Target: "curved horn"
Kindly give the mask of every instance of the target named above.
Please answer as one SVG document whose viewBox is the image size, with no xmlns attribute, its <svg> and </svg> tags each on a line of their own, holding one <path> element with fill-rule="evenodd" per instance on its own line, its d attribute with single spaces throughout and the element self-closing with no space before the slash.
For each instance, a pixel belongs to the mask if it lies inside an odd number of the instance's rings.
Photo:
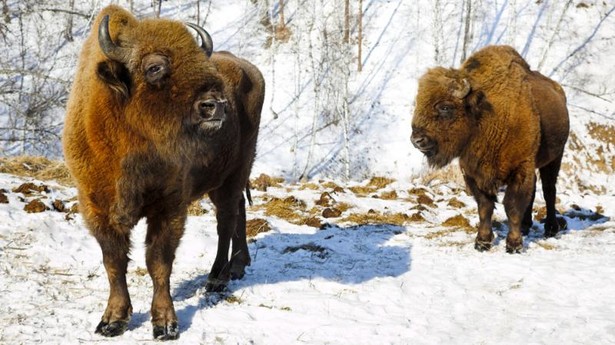
<svg viewBox="0 0 615 345">
<path fill-rule="evenodd" d="M 465 77 L 463 80 L 463 87 L 460 89 L 453 90 L 452 93 L 453 96 L 461 99 L 465 98 L 469 93 L 471 90 L 471 86 L 469 82 Z"/>
<path fill-rule="evenodd" d="M 101 49 L 105 56 L 112 60 L 122 62 L 126 62 L 129 52 L 127 48 L 123 48 L 116 45 L 112 40 L 110 36 L 109 29 L 109 15 L 106 15 L 102 20 L 99 25 L 98 34 L 99 45 Z"/>
<path fill-rule="evenodd" d="M 201 39 L 201 48 L 204 50 L 208 57 L 212 56 L 213 48 L 213 44 L 212 39 L 208 32 L 206 30 L 199 26 L 195 24 L 191 23 L 185 23 L 185 24 L 193 29 L 197 32 Z"/>
</svg>

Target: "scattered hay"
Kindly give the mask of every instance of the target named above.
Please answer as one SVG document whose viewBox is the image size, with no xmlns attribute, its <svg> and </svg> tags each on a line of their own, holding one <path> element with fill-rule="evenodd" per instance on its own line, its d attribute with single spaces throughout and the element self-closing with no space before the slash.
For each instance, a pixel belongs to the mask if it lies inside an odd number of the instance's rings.
<svg viewBox="0 0 615 345">
<path fill-rule="evenodd" d="M 335 207 L 341 211 L 342 213 L 347 211 L 348 210 L 353 207 L 353 206 L 347 203 L 343 202 L 339 202 L 337 203 L 336 203 Z"/>
<path fill-rule="evenodd" d="M 536 244 L 537 245 L 541 247 L 546 250 L 554 250 L 558 248 L 557 246 L 553 244 L 546 241 L 537 241 Z"/>
<path fill-rule="evenodd" d="M 457 229 L 442 229 L 444 230 L 440 230 L 432 232 L 431 232 L 425 235 L 424 238 L 431 240 L 438 238 L 444 237 L 456 232 L 457 232 Z"/>
<path fill-rule="evenodd" d="M 271 199 L 264 205 L 265 211 L 265 215 L 270 216 L 275 216 L 282 219 L 286 220 L 290 222 L 296 222 L 301 219 L 301 215 L 302 214 L 298 213 L 306 210 L 306 204 L 304 201 L 300 200 L 293 196 L 290 196 L 284 199 L 280 199 L 275 197 Z"/>
<path fill-rule="evenodd" d="M 385 200 L 394 200 L 398 199 L 398 195 L 396 191 L 392 190 L 394 191 L 382 192 L 379 196 L 379 198 Z"/>
<path fill-rule="evenodd" d="M 308 217 L 304 217 L 296 224 L 301 225 L 305 225 L 316 228 L 322 229 L 324 225 L 319 218 L 312 216 Z"/>
<path fill-rule="evenodd" d="M 327 192 L 323 192 L 320 197 L 319 200 L 316 201 L 315 204 L 320 206 L 327 207 L 332 205 L 335 203 L 335 199 Z"/>
<path fill-rule="evenodd" d="M 425 222 L 426 220 L 420 212 L 415 212 L 410 216 L 409 221 L 414 222 Z"/>
<path fill-rule="evenodd" d="M 299 186 L 299 190 L 307 190 L 305 189 L 314 190 L 319 190 L 320 188 L 320 186 L 314 183 L 302 183 L 300 187 Z"/>
<path fill-rule="evenodd" d="M 39 199 L 34 199 L 25 206 L 24 209 L 27 213 L 38 213 L 43 212 L 47 210 L 47 206 Z"/>
<path fill-rule="evenodd" d="M 261 174 L 260 176 L 250 182 L 250 186 L 256 190 L 265 192 L 269 187 L 281 187 L 280 184 L 284 182 L 283 178 L 270 177 L 270 176 L 265 174 Z"/>
<path fill-rule="evenodd" d="M 203 199 L 199 199 L 194 201 L 189 205 L 188 210 L 188 215 L 191 216 L 201 216 L 208 213 L 208 212 L 201 204 L 201 200 Z"/>
<path fill-rule="evenodd" d="M 426 195 L 419 195 L 417 199 L 417 202 L 421 205 L 432 207 L 436 206 L 435 205 L 434 200 L 430 197 L 425 194 Z"/>
<path fill-rule="evenodd" d="M 68 186 L 74 186 L 74 183 L 67 168 L 63 162 L 51 160 L 43 157 L 25 156 L 19 156 L 15 157 L 4 157 L 0 158 L 0 173 L 5 173 L 20 176 L 31 177 L 40 180 L 54 180 L 63 185 Z"/>
<path fill-rule="evenodd" d="M 368 196 L 369 194 L 373 193 L 377 190 L 375 187 L 369 186 L 353 186 L 347 188 L 351 191 L 356 195 L 362 197 Z"/>
<path fill-rule="evenodd" d="M 474 231 L 474 229 L 471 225 L 468 219 L 466 218 L 462 215 L 457 215 L 450 218 L 449 218 L 442 223 L 442 225 L 448 227 L 452 227 L 460 229 L 463 229 L 465 232 L 470 233 Z"/>
<path fill-rule="evenodd" d="M 398 213 L 384 214 L 373 210 L 371 210 L 366 213 L 353 213 L 342 219 L 339 221 L 344 222 L 353 223 L 358 225 L 373 224 L 382 224 L 403 225 L 411 221 L 410 217 L 404 213 Z"/>
<path fill-rule="evenodd" d="M 368 186 L 374 187 L 377 189 L 381 189 L 394 182 L 395 182 L 395 180 L 390 178 L 380 177 L 372 177 L 369 182 Z"/>
<path fill-rule="evenodd" d="M 447 204 L 451 207 L 456 208 L 462 208 L 466 207 L 466 204 L 454 197 L 453 198 L 449 200 Z"/>
<path fill-rule="evenodd" d="M 268 221 L 264 219 L 260 218 L 255 218 L 257 219 L 251 219 L 246 222 L 246 234 L 248 238 L 252 238 L 256 236 L 261 233 L 264 233 L 270 231 L 272 229 Z"/>
<path fill-rule="evenodd" d="M 321 186 L 327 189 L 330 189 L 334 191 L 335 192 L 344 192 L 344 189 L 335 183 L 330 181 L 325 182 L 321 183 Z"/>
<path fill-rule="evenodd" d="M 147 268 L 141 267 L 137 267 L 135 270 L 135 274 L 139 276 L 146 276 L 148 275 L 148 271 Z"/>
<path fill-rule="evenodd" d="M 241 298 L 236 296 L 232 294 L 231 294 L 224 297 L 224 301 L 230 304 L 239 304 L 243 303 L 243 300 Z"/>
<path fill-rule="evenodd" d="M 615 126 L 611 125 L 607 125 L 599 124 L 595 122 L 589 122 L 587 125 L 588 132 L 591 137 L 596 140 L 611 146 L 615 146 Z"/>
</svg>

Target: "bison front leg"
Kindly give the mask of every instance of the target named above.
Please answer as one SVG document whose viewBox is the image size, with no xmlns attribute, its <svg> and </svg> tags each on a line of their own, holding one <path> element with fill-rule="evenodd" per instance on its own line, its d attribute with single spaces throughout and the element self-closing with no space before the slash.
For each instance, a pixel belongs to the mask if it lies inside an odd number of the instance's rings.
<svg viewBox="0 0 615 345">
<path fill-rule="evenodd" d="M 103 262 L 108 278 L 110 290 L 107 306 L 99 324 L 97 326 L 95 332 L 102 335 L 109 337 L 121 335 L 126 331 L 132 312 L 132 307 L 127 287 L 126 276 L 128 261 L 129 261 L 128 254 L 130 246 L 129 233 L 121 233 L 110 227 L 106 226 L 101 228 L 93 227 L 92 232 L 100 245 L 103 256 Z"/>
<path fill-rule="evenodd" d="M 468 176 L 464 176 L 465 181 L 476 201 L 478 206 L 479 220 L 478 233 L 475 242 L 475 249 L 479 251 L 486 251 L 491 248 L 494 237 L 492 229 L 492 217 L 496 199 L 495 195 L 491 195 L 479 189 L 474 179 Z"/>
<path fill-rule="evenodd" d="M 184 211 L 172 216 L 156 215 L 148 218 L 148 227 L 146 241 L 146 264 L 151 278 L 153 282 L 154 292 L 151 307 L 151 313 L 153 328 L 153 335 L 156 340 L 170 340 L 179 338 L 179 327 L 170 292 L 170 277 L 176 250 L 183 234 L 186 217 L 185 209 L 181 209 Z"/>
<path fill-rule="evenodd" d="M 504 205 L 509 223 L 509 231 L 506 240 L 506 251 L 509 253 L 519 253 L 523 247 L 522 230 L 522 222 L 531 201 L 535 184 L 535 176 L 533 167 L 521 167 L 508 184 L 504 199 Z"/>
</svg>

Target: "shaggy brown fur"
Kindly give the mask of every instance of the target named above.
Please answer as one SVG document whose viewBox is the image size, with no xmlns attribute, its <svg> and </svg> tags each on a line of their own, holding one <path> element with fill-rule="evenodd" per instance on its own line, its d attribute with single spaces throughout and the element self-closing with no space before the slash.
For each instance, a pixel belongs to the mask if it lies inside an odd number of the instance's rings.
<svg viewBox="0 0 615 345">
<path fill-rule="evenodd" d="M 428 71 L 420 80 L 412 126 L 412 143 L 427 156 L 429 164 L 436 167 L 443 167 L 458 157 L 466 183 L 478 203 L 480 221 L 476 243 L 477 250 L 489 249 L 494 237 L 491 228 L 491 220 L 498 187 L 507 185 L 504 204 L 511 227 L 507 237 L 507 252 L 518 252 L 522 247 L 522 233 L 526 234 L 532 224 L 531 212 L 535 191 L 535 168 L 539 169 L 548 210 L 544 236 L 554 236 L 559 229 L 555 217 L 555 186 L 565 145 L 569 131 L 569 122 L 564 91 L 557 83 L 530 69 L 528 65 L 514 49 L 508 46 L 489 46 L 477 52 L 465 61 L 460 69 L 446 69 L 439 66 Z"/>
<path fill-rule="evenodd" d="M 209 58 L 183 23 L 160 19 L 138 19 L 120 7 L 111 5 L 103 9 L 95 21 L 92 32 L 84 43 L 68 106 L 63 140 L 66 163 L 77 184 L 82 215 L 91 233 L 100 244 L 110 286 L 108 304 L 96 331 L 106 336 L 117 336 L 126 329 L 132 310 L 126 282 L 126 276 L 131 230 L 141 217 L 148 218 L 146 264 L 154 286 L 151 313 L 155 339 L 173 339 L 179 336 L 177 321 L 169 289 L 171 271 L 176 249 L 184 232 L 187 210 L 191 202 L 207 193 L 215 205 L 219 240 L 216 258 L 208 278 L 207 289 L 221 290 L 230 278 L 241 278 L 250 262 L 245 231 L 245 200 L 242 192 L 247 184 L 254 156 L 264 92 L 264 80 L 255 66 L 228 53 L 215 53 Z M 227 256 L 232 239 L 231 262 Z"/>
</svg>

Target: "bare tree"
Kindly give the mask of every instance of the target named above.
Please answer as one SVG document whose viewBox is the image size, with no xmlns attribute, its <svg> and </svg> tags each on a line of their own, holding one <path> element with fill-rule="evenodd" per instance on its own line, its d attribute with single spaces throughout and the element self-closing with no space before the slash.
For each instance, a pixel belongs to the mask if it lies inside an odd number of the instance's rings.
<svg viewBox="0 0 615 345">
<path fill-rule="evenodd" d="M 66 26 L 64 32 L 64 36 L 67 41 L 71 42 L 74 40 L 73 37 L 72 30 L 73 32 L 73 15 L 68 13 L 67 17 L 67 21 Z M 70 11 L 74 12 L 74 0 L 69 0 L 69 7 Z"/>
<path fill-rule="evenodd" d="M 362 54 L 363 32 L 363 0 L 359 0 L 358 17 L 358 54 L 357 58 L 358 64 L 358 72 L 361 72 L 363 67 L 362 64 Z"/>
<path fill-rule="evenodd" d="M 344 43 L 349 43 L 350 31 L 350 0 L 344 0 Z"/>
<path fill-rule="evenodd" d="M 466 0 L 465 17 L 464 32 L 462 48 L 461 57 L 461 62 L 466 60 L 468 45 L 471 39 L 470 34 L 470 30 L 472 19 L 472 0 Z"/>
</svg>

